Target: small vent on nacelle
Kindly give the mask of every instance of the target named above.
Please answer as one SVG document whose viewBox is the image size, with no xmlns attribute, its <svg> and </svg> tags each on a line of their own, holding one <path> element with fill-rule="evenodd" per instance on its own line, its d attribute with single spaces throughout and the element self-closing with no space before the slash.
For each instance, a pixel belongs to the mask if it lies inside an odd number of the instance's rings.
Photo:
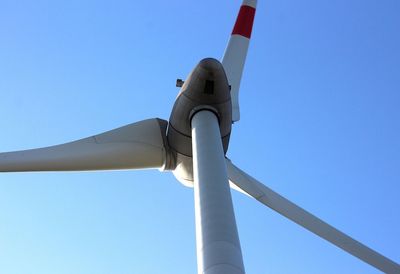
<svg viewBox="0 0 400 274">
<path fill-rule="evenodd" d="M 204 93 L 207 94 L 214 94 L 214 81 L 208 80 L 206 80 L 205 84 Z"/>
</svg>

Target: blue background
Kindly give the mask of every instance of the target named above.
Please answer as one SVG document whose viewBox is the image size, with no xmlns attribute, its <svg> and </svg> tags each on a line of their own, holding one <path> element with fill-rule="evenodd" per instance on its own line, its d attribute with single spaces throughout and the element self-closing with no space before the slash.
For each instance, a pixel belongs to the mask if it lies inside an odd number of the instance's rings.
<svg viewBox="0 0 400 274">
<path fill-rule="evenodd" d="M 228 155 L 239 167 L 291 200 L 362 242 L 396 261 L 400 262 L 400 199 L 400 77 L 399 0 L 356 0 L 350 1 L 284 0 L 280 1 L 259 1 L 255 24 L 241 89 L 241 120 L 234 125 Z M 22 1 L 0 0 L 0 152 L 52 145 L 85 137 L 143 119 L 155 117 L 168 118 L 178 90 L 175 86 L 175 78 L 185 78 L 201 58 L 222 56 L 241 1 L 47 1 Z M 47 274 L 163 273 L 184 274 L 196 272 L 193 192 L 176 181 L 172 174 L 155 171 L 116 171 L 110 172 L 0 174 L 0 274 Z M 238 193 L 232 193 L 247 273 L 379 273 L 378 271 L 321 239 L 251 199 Z"/>
</svg>

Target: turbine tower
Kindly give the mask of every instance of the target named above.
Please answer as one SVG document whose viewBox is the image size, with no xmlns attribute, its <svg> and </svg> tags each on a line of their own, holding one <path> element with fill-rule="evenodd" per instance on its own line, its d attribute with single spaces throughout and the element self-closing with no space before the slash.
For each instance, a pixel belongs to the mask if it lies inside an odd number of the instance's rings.
<svg viewBox="0 0 400 274">
<path fill-rule="evenodd" d="M 158 169 L 162 171 L 172 171 L 176 178 L 183 184 L 194 188 L 197 255 L 198 263 L 198 273 L 211 274 L 243 274 L 245 271 L 230 190 L 231 187 L 239 190 L 308 230 L 367 263 L 386 273 L 400 273 L 400 265 L 348 236 L 278 194 L 238 168 L 226 157 L 233 123 L 240 120 L 239 100 L 239 87 L 251 36 L 257 0 L 244 0 L 241 6 L 226 49 L 221 61 L 211 58 L 205 58 L 196 65 L 185 81 L 178 81 L 177 85 L 181 88 L 168 121 L 157 118 L 149 119 L 128 125 L 103 133 L 69 143 L 43 148 L 12 152 L 0 153 L 0 172 L 46 171 L 77 171 L 131 169 Z"/>
</svg>

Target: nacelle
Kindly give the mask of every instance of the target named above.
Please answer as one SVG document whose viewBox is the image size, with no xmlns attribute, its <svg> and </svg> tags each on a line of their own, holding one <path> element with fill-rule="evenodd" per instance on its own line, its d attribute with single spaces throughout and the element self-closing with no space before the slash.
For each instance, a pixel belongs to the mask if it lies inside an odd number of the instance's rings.
<svg viewBox="0 0 400 274">
<path fill-rule="evenodd" d="M 226 154 L 228 147 L 232 121 L 232 109 L 230 92 L 230 88 L 223 66 L 218 60 L 211 58 L 207 58 L 200 61 L 184 82 L 182 87 L 175 102 L 169 121 L 167 137 L 170 148 L 179 154 L 192 157 L 191 124 L 191 119 L 196 112 L 206 109 L 215 113 L 219 120 L 221 135 L 224 151 Z"/>
</svg>

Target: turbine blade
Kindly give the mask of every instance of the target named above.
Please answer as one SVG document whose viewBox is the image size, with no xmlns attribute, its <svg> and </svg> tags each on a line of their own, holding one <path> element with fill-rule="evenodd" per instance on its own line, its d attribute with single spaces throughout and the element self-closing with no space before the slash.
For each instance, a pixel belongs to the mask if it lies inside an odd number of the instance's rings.
<svg viewBox="0 0 400 274">
<path fill-rule="evenodd" d="M 227 166 L 229 181 L 234 184 L 265 205 L 317 235 L 376 268 L 386 273 L 394 274 L 400 272 L 400 265 L 366 246 L 333 227 L 280 195 L 256 180 L 244 172 L 227 160 Z"/>
<path fill-rule="evenodd" d="M 242 5 L 240 9 L 230 38 L 228 44 L 221 62 L 223 65 L 227 76 L 228 82 L 231 87 L 232 111 L 232 120 L 237 122 L 240 118 L 239 103 L 239 89 L 243 70 L 246 58 L 250 40 L 257 2 L 257 0 L 243 0 Z"/>
<path fill-rule="evenodd" d="M 168 152 L 165 145 L 165 132 L 168 122 L 160 119 L 150 119 L 131 124 L 97 135 L 82 139 L 72 142 L 59 145 L 42 148 L 12 152 L 0 153 L 0 172 L 41 171 L 77 171 L 100 170 L 134 169 L 157 168 L 163 168 L 168 162 L 167 157 Z"/>
</svg>

